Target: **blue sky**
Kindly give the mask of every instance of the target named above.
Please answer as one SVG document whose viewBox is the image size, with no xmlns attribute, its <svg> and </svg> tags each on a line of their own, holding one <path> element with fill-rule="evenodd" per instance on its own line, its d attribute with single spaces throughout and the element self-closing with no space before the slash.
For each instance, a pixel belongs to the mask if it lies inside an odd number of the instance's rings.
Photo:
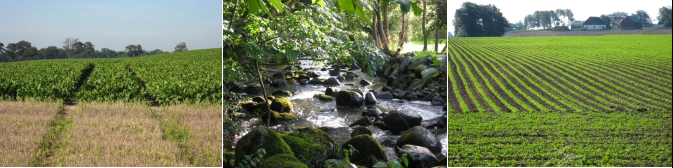
<svg viewBox="0 0 673 168">
<path fill-rule="evenodd" d="M 150 51 L 156 49 L 167 51 L 173 51 L 176 44 L 180 42 L 185 42 L 190 50 L 208 48 L 221 48 L 222 0 L 105 0 L 57 0 L 16 0 L 0 2 L 0 42 L 7 44 L 25 40 L 30 42 L 39 49 L 51 46 L 62 48 L 63 42 L 68 37 L 78 38 L 83 42 L 89 41 L 93 43 L 96 49 L 109 48 L 117 51 L 124 50 L 125 46 L 131 44 L 141 44 L 144 50 Z"/>
<path fill-rule="evenodd" d="M 660 7 L 667 6 L 671 6 L 672 2 L 669 0 L 647 0 L 625 1 L 612 1 L 590 0 L 575 0 L 553 1 L 529 0 L 511 0 L 507 1 L 499 0 L 448 0 L 448 32 L 454 32 L 454 26 L 452 22 L 453 21 L 456 9 L 460 8 L 463 3 L 467 1 L 483 5 L 492 4 L 498 7 L 508 21 L 514 23 L 523 20 L 526 15 L 534 13 L 537 10 L 571 9 L 576 20 L 585 20 L 591 16 L 599 16 L 602 14 L 609 14 L 615 12 L 625 12 L 629 14 L 633 13 L 637 10 L 644 10 L 649 14 L 651 18 L 655 20 L 654 23 L 658 22 L 657 18 Z"/>
</svg>

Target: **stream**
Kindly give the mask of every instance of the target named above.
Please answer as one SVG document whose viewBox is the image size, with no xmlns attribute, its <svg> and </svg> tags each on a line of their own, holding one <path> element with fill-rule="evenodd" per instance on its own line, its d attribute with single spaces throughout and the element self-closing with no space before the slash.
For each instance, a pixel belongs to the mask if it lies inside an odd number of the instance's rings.
<svg viewBox="0 0 673 168">
<path fill-rule="evenodd" d="M 285 86 L 276 88 L 266 85 L 266 91 L 269 96 L 273 91 L 281 89 L 292 91 L 294 93 L 289 99 L 294 105 L 292 112 L 297 115 L 298 120 L 291 121 L 278 125 L 271 126 L 271 128 L 279 132 L 286 132 L 303 128 L 330 128 L 326 132 L 336 143 L 343 144 L 351 138 L 350 133 L 354 130 L 348 125 L 363 117 L 362 112 L 367 109 L 363 106 L 359 108 L 337 107 L 336 101 L 331 101 L 325 102 L 313 97 L 317 94 L 325 94 L 327 87 L 323 85 L 303 84 L 291 84 L 289 83 Z M 401 99 L 390 99 L 386 100 L 378 99 L 376 106 L 383 112 L 388 112 L 392 110 L 400 110 L 413 111 L 421 115 L 424 121 L 439 118 L 445 113 L 442 109 L 442 106 L 434 106 L 428 101 L 409 101 Z M 358 76 L 355 80 L 341 82 L 340 86 L 330 86 L 339 90 L 360 90 L 363 94 L 373 90 L 380 91 L 386 84 L 386 80 L 378 77 L 371 77 L 357 70 L 352 71 Z M 397 159 L 394 147 L 396 142 L 400 135 L 394 135 L 389 131 L 379 129 L 377 126 L 371 125 L 366 127 L 372 132 L 372 136 L 382 145 L 389 160 Z M 309 60 L 301 60 L 298 66 L 307 71 L 312 71 L 318 74 L 320 79 L 327 79 L 335 76 L 330 76 L 328 71 L 320 71 L 324 67 L 322 63 Z M 252 128 L 260 125 L 264 125 L 258 117 L 252 117 L 241 122 L 241 131 L 235 136 L 233 145 Z M 447 150 L 448 136 L 446 131 L 430 130 L 436 135 L 442 146 L 442 154 L 447 155 Z M 271 78 L 272 74 L 279 72 L 284 73 L 288 65 L 270 65 L 265 66 L 266 70 L 265 76 Z M 362 86 L 358 83 L 362 78 L 372 83 L 367 86 Z M 260 96 L 261 94 L 256 95 L 248 95 L 249 97 Z"/>
</svg>

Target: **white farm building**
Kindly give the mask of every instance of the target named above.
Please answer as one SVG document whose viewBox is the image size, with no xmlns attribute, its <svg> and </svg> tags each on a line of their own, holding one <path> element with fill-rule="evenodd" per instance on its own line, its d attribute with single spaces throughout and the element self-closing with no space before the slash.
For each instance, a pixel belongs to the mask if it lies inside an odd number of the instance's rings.
<svg viewBox="0 0 673 168">
<path fill-rule="evenodd" d="M 608 28 L 606 28 L 606 24 L 603 20 L 598 17 L 590 17 L 583 23 L 583 27 L 587 30 L 604 30 Z"/>
</svg>

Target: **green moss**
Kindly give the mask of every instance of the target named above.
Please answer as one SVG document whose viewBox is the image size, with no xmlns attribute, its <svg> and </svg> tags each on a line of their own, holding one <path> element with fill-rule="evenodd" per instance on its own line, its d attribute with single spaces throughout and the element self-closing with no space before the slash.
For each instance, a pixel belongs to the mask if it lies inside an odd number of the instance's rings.
<svg viewBox="0 0 673 168">
<path fill-rule="evenodd" d="M 300 161 L 292 155 L 290 154 L 279 154 L 267 158 L 262 161 L 259 167 L 272 168 L 308 168 L 308 166 Z"/>
<path fill-rule="evenodd" d="M 371 166 L 379 161 L 387 161 L 387 156 L 386 156 L 382 146 L 370 135 L 366 134 L 361 134 L 363 135 L 358 135 L 354 137 L 342 145 L 342 149 L 350 149 L 350 145 L 357 151 L 350 157 L 352 163 L 361 164 L 367 166 Z M 372 159 L 375 158 L 376 160 Z"/>
<path fill-rule="evenodd" d="M 255 127 L 247 134 L 241 138 L 238 142 L 236 146 L 235 153 L 235 163 L 239 163 L 243 160 L 245 155 L 254 154 L 258 149 L 263 148 L 266 152 L 266 156 L 271 156 L 279 154 L 287 154 L 294 155 L 291 149 L 283 139 L 274 131 L 266 127 Z"/>
<path fill-rule="evenodd" d="M 324 157 L 329 156 L 336 152 L 335 143 L 326 133 L 319 129 L 314 129 L 298 132 L 294 132 L 286 134 L 282 134 L 281 136 L 285 142 L 289 145 L 296 157 L 302 160 L 311 160 L 315 159 L 319 157 Z"/>
<path fill-rule="evenodd" d="M 314 97 L 318 98 L 320 100 L 327 101 L 331 101 L 335 98 L 333 97 L 328 95 L 322 94 L 316 94 Z"/>
<path fill-rule="evenodd" d="M 291 101 L 290 103 L 290 100 L 284 97 L 278 97 L 273 100 L 270 109 L 276 111 L 283 113 L 281 112 L 289 112 L 293 109 L 293 105 Z"/>
<path fill-rule="evenodd" d="M 272 114 L 271 119 L 271 123 L 277 124 L 279 121 L 285 121 L 294 120 L 298 118 L 294 113 L 283 113 L 277 112 L 272 110 L 271 113 Z M 261 117 L 262 119 L 262 121 L 266 123 L 267 122 L 268 114 L 270 113 L 266 113 Z"/>
<path fill-rule="evenodd" d="M 293 93 L 291 91 L 287 90 L 277 90 L 273 92 L 272 95 L 278 97 L 289 97 L 293 96 Z"/>
</svg>

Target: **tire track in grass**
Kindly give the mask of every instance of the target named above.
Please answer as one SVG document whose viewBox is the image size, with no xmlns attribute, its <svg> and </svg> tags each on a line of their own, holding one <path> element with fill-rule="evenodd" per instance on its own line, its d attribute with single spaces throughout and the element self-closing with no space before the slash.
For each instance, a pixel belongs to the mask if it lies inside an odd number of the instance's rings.
<svg viewBox="0 0 673 168">
<path fill-rule="evenodd" d="M 530 81 L 526 81 L 525 85 L 520 78 L 510 72 L 505 73 L 501 72 L 506 70 L 502 67 L 498 65 L 496 70 L 494 63 L 490 61 L 483 59 L 485 53 L 481 52 L 479 56 L 475 57 L 475 60 L 479 61 L 482 64 L 486 64 L 486 69 L 490 74 L 492 70 L 501 81 L 505 81 L 508 83 L 504 86 L 509 86 L 506 90 L 512 90 L 512 88 L 517 91 L 513 93 L 519 97 L 515 97 L 518 101 L 520 97 L 532 106 L 530 107 L 535 107 L 539 110 L 543 109 L 547 109 L 553 111 L 566 111 L 567 109 L 572 110 L 570 107 L 564 104 L 557 100 L 553 99 L 547 99 L 553 97 L 542 91 L 538 86 L 531 88 L 532 83 L 531 85 Z M 522 90 L 519 86 L 524 86 Z M 534 95 L 536 97 L 530 97 Z M 506 88 L 502 86 L 500 87 Z"/>
<path fill-rule="evenodd" d="M 68 142 L 63 137 L 67 136 L 70 132 L 72 127 L 72 119 L 66 118 L 67 110 L 71 110 L 75 104 L 75 95 L 80 91 L 81 87 L 88 79 L 95 66 L 93 63 L 89 63 L 86 68 L 82 70 L 77 82 L 75 84 L 75 89 L 67 96 L 63 98 L 63 104 L 58 111 L 50 123 L 47 133 L 43 136 L 39 146 L 36 152 L 34 160 L 29 165 L 32 167 L 45 167 L 50 165 L 56 152 L 59 149 Z"/>
<path fill-rule="evenodd" d="M 483 76 L 479 74 L 480 72 L 475 69 L 468 61 L 462 53 L 459 53 L 456 58 L 463 64 L 463 68 L 465 69 L 474 85 L 475 89 L 483 99 L 490 108 L 490 109 L 485 111 L 503 111 L 504 109 L 508 109 L 504 111 L 510 112 L 513 110 L 510 109 L 498 99 L 495 99 L 491 88 L 487 87 L 487 83 L 483 80 Z M 477 72 L 476 77 L 474 72 Z M 489 109 L 486 106 L 485 109 Z M 518 109 L 513 109 L 516 110 Z"/>
<path fill-rule="evenodd" d="M 483 74 L 486 73 L 491 77 L 495 76 L 489 72 L 484 72 L 485 70 L 483 64 L 480 64 L 480 67 L 474 68 L 478 65 L 475 65 L 474 56 L 468 53 L 463 49 L 459 47 L 458 50 L 467 56 L 463 56 L 464 59 L 468 60 L 471 64 L 472 69 L 480 74 L 482 81 L 489 80 L 489 88 L 492 94 L 494 94 L 500 100 L 500 104 L 504 103 L 504 107 L 500 107 L 503 109 L 507 108 L 513 111 L 537 111 L 541 110 L 537 108 L 532 108 L 524 104 L 525 106 L 520 105 L 524 103 L 519 104 L 520 100 L 517 98 L 512 96 L 509 92 L 505 93 L 505 91 L 501 88 L 503 88 L 500 83 L 495 81 L 493 78 L 488 78 Z M 501 96 L 508 96 L 508 98 L 504 98 Z M 466 57 L 468 56 L 471 58 Z"/>
<path fill-rule="evenodd" d="M 568 85 L 577 91 L 580 97 L 576 97 L 575 99 L 581 99 L 590 101 L 593 106 L 600 107 L 599 111 L 605 111 L 611 108 L 604 104 L 609 101 L 599 96 L 591 96 L 596 95 L 595 88 L 589 88 L 589 86 L 577 83 L 577 79 L 572 76 L 562 73 L 560 73 L 558 69 L 549 66 L 541 67 L 541 65 L 547 65 L 544 63 L 530 57 L 534 56 L 527 55 L 523 56 L 514 56 L 517 54 L 507 55 L 513 59 L 523 60 L 526 59 L 530 60 L 530 64 L 521 64 L 524 66 L 530 65 L 530 67 L 534 67 L 534 69 L 530 69 L 535 72 L 541 72 L 549 76 L 552 76 L 556 78 L 548 78 L 553 79 L 558 83 L 558 79 L 564 82 L 557 85 L 563 87 L 568 91 L 572 91 L 573 90 L 564 87 Z"/>
<path fill-rule="evenodd" d="M 463 79 L 458 70 L 458 67 L 455 62 L 454 57 L 456 56 L 454 52 L 453 56 L 449 58 L 449 63 L 451 68 L 452 80 L 455 79 L 455 83 L 453 83 L 457 90 L 454 92 L 458 93 L 456 94 L 459 99 L 461 107 L 463 110 L 463 112 L 470 112 L 479 111 L 474 101 L 472 101 L 476 99 L 470 97 L 465 84 L 463 81 Z"/>
<path fill-rule="evenodd" d="M 644 102 L 650 102 L 657 103 L 658 106 L 664 106 L 660 104 L 662 101 L 661 99 L 655 100 L 653 99 L 658 99 L 658 97 L 651 97 L 646 94 L 638 94 L 635 92 L 640 92 L 639 90 L 632 87 L 628 87 L 632 91 L 626 91 L 626 89 L 620 86 L 624 86 L 621 81 L 616 81 L 610 76 L 601 71 L 593 70 L 584 68 L 583 63 L 578 63 L 574 66 L 566 61 L 558 60 L 552 65 L 568 67 L 570 70 L 563 68 L 564 71 L 576 72 L 582 76 L 585 80 L 583 82 L 589 83 L 593 85 L 597 88 L 606 88 L 600 91 L 610 91 L 614 93 L 614 95 L 621 99 L 628 99 L 636 102 L 637 106 L 631 108 L 637 108 L 642 107 L 647 104 L 649 104 Z M 597 72 L 595 76 L 586 72 Z M 603 69 L 602 67 L 598 69 Z"/>
<path fill-rule="evenodd" d="M 563 96 L 567 100 L 573 102 L 576 106 L 565 104 L 571 109 L 575 110 L 579 110 L 598 111 L 597 106 L 593 100 L 589 99 L 583 99 L 587 95 L 582 95 L 569 88 L 565 85 L 557 81 L 557 79 L 552 78 L 548 72 L 537 69 L 522 63 L 519 61 L 508 61 L 512 58 L 508 58 L 503 55 L 492 50 L 493 49 L 484 48 L 484 51 L 489 51 L 497 54 L 501 56 L 500 57 L 489 55 L 491 54 L 484 54 L 490 57 L 484 57 L 487 58 L 496 59 L 500 61 L 492 61 L 499 64 L 502 63 L 508 65 L 506 66 L 499 65 L 505 68 L 508 72 L 512 71 L 517 73 L 525 78 L 524 82 L 530 85 L 534 85 L 543 92 L 548 92 L 549 95 L 559 95 Z M 547 87 L 540 86 L 537 82 L 531 82 L 533 81 L 539 81 Z M 520 68 L 516 69 L 512 68 L 512 64 L 516 64 Z M 519 70 L 525 71 L 529 75 L 526 75 Z M 557 85 L 552 85 L 551 83 L 555 83 Z M 535 78 L 536 80 L 531 79 L 531 77 Z M 551 91 L 555 92 L 557 93 L 551 93 Z"/>
</svg>

